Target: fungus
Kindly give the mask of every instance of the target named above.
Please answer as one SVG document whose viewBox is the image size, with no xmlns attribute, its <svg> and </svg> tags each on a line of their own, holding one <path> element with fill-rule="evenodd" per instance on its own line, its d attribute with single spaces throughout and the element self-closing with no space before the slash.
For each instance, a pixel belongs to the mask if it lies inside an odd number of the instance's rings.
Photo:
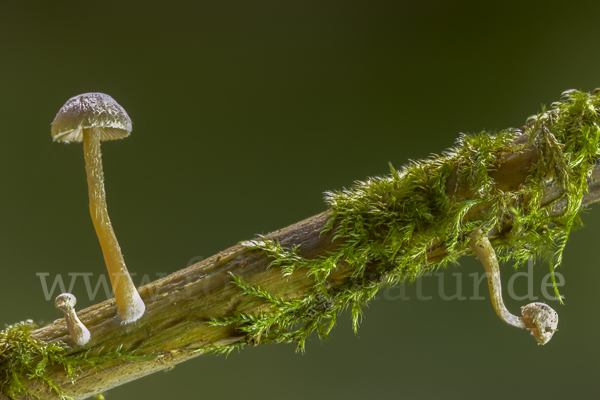
<svg viewBox="0 0 600 400">
<path fill-rule="evenodd" d="M 132 129 L 131 122 L 125 110 L 110 96 L 100 93 L 87 93 L 73 97 L 67 101 L 59 111 L 52 124 L 51 132 L 54 141 L 61 141 L 68 142 L 72 141 L 83 142 L 90 203 L 90 211 L 96 233 L 100 242 L 116 301 L 118 312 L 124 324 L 134 322 L 142 316 L 145 310 L 145 306 L 129 274 L 108 215 L 106 200 L 100 145 L 102 140 L 111 140 L 123 138 L 129 135 Z"/>
<path fill-rule="evenodd" d="M 543 303 L 531 303 L 522 307 L 522 317 L 518 317 L 510 313 L 505 306 L 503 302 L 499 264 L 494 250 L 488 238 L 482 234 L 481 230 L 475 230 L 471 235 L 469 245 L 481 262 L 486 270 L 488 283 L 490 294 L 495 311 L 502 320 L 513 326 L 530 330 L 532 334 L 540 344 L 544 345 L 551 339 L 555 331 L 557 331 L 558 317 L 557 313 L 549 306 Z"/>
<path fill-rule="evenodd" d="M 84 345 L 90 340 L 90 332 L 79 319 L 74 309 L 76 302 L 75 296 L 69 293 L 63 293 L 56 297 L 55 302 L 56 308 L 62 310 L 72 339 L 77 345 Z"/>
</svg>

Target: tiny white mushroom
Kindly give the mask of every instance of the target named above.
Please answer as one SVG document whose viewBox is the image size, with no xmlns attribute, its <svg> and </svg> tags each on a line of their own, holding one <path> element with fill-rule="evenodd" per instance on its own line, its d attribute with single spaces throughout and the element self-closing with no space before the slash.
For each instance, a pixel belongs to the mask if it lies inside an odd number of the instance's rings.
<svg viewBox="0 0 600 400">
<path fill-rule="evenodd" d="M 494 250 L 488 238 L 482 234 L 482 231 L 478 229 L 471 234 L 469 245 L 481 262 L 486 270 L 488 283 L 490 294 L 494 308 L 500 318 L 504 321 L 513 326 L 530 330 L 532 334 L 541 345 L 546 344 L 552 337 L 555 331 L 557 331 L 558 315 L 551 307 L 543 303 L 531 303 L 522 307 L 522 317 L 518 317 L 510 313 L 505 306 L 503 302 L 499 264 Z"/>
<path fill-rule="evenodd" d="M 56 308 L 62 310 L 72 339 L 77 345 L 84 345 L 90 340 L 90 332 L 79 319 L 74 309 L 76 302 L 75 296 L 69 293 L 63 293 L 56 297 L 55 304 Z"/>
<path fill-rule="evenodd" d="M 100 145 L 102 141 L 118 139 L 127 137 L 132 129 L 131 121 L 125 110 L 111 97 L 102 93 L 87 93 L 70 98 L 59 111 L 54 120 L 51 129 L 53 140 L 68 142 L 72 141 L 83 142 L 84 153 L 88 184 L 91 217 L 100 243 L 115 296 L 118 312 L 124 324 L 136 321 L 144 314 L 145 306 L 133 282 L 125 264 L 120 247 L 110 221 L 107 209 Z"/>
</svg>

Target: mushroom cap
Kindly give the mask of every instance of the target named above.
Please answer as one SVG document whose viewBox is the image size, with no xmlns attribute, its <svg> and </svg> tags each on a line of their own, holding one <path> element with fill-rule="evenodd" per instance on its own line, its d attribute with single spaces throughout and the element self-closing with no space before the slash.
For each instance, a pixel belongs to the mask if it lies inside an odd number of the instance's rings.
<svg viewBox="0 0 600 400">
<path fill-rule="evenodd" d="M 558 317 L 557 312 L 545 303 L 535 302 L 537 303 L 531 303 L 521 307 L 523 317 L 522 318 L 526 328 L 531 330 L 531 334 L 537 339 L 539 343 L 543 345 L 550 341 L 553 335 L 557 331 Z"/>
<path fill-rule="evenodd" d="M 59 295 L 58 295 L 55 300 L 55 307 L 59 309 L 64 311 L 66 307 L 74 307 L 76 303 L 76 297 L 73 295 L 69 293 L 63 293 Z"/>
<path fill-rule="evenodd" d="M 109 140 L 120 139 L 128 136 L 132 129 L 131 120 L 125 111 L 111 96 L 101 93 L 85 93 L 71 98 L 63 105 L 57 114 L 52 124 L 51 132 L 54 141 L 63 141 L 67 142 L 72 141 L 83 142 L 83 131 L 86 129 L 95 129 L 100 132 L 100 140 Z"/>
</svg>

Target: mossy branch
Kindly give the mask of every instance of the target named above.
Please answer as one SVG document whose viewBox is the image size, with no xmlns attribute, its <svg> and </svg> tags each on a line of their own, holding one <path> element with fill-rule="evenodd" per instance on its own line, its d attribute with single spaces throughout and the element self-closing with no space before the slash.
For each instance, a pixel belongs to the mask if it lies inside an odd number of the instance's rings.
<svg viewBox="0 0 600 400">
<path fill-rule="evenodd" d="M 569 232 L 579 224 L 579 209 L 600 199 L 599 128 L 600 95 L 569 91 L 551 109 L 531 118 L 523 128 L 460 137 L 455 148 L 427 160 L 411 164 L 386 176 L 356 183 L 351 189 L 326 194 L 329 210 L 255 240 L 238 244 L 194 265 L 139 289 L 148 311 L 137 323 L 122 326 L 113 300 L 108 300 L 77 313 L 91 333 L 90 343 L 77 348 L 70 339 L 64 319 L 29 333 L 25 341 L 33 341 L 32 350 L 23 354 L 27 364 L 17 362 L 19 340 L 10 341 L 6 330 L 0 336 L 0 376 L 4 393 L 14 398 L 58 398 L 63 395 L 82 399 L 208 352 L 225 353 L 242 346 L 273 342 L 296 342 L 301 351 L 309 334 L 316 330 L 321 337 L 327 337 L 340 311 L 350 307 L 355 330 L 361 317 L 361 306 L 367 303 L 382 286 L 414 279 L 467 253 L 469 233 L 478 228 L 487 233 L 497 251 L 521 263 L 529 257 L 547 257 L 552 272 L 560 262 Z"/>
</svg>

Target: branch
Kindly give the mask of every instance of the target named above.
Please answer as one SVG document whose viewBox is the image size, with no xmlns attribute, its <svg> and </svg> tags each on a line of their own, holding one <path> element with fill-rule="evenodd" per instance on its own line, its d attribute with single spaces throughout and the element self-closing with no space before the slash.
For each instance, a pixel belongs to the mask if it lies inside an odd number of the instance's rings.
<svg viewBox="0 0 600 400">
<path fill-rule="evenodd" d="M 449 246 L 450 240 L 442 238 L 429 242 L 426 251 L 426 261 L 417 272 L 400 272 L 382 258 L 371 257 L 359 268 L 349 258 L 340 256 L 339 263 L 322 275 L 324 270 L 311 270 L 311 261 L 328 259 L 348 249 L 351 239 L 347 236 L 335 238 L 347 227 L 336 205 L 332 209 L 265 236 L 258 242 L 279 244 L 279 249 L 296 251 L 287 254 L 304 261 L 282 275 L 282 268 L 269 267 L 278 258 L 266 251 L 257 251 L 253 246 L 238 244 L 194 265 L 140 288 L 139 292 L 146 306 L 146 313 L 137 323 L 122 326 L 113 298 L 78 312 L 79 317 L 91 333 L 91 341 L 83 347 L 76 346 L 71 340 L 64 318 L 31 333 L 31 337 L 46 342 L 62 341 L 71 347 L 66 354 L 67 358 L 99 356 L 116 349 L 128 354 L 153 355 L 153 359 L 115 358 L 99 366 L 83 365 L 73 382 L 61 364 L 50 368 L 48 378 L 67 395 L 77 399 L 82 399 L 161 370 L 210 351 L 231 350 L 233 345 L 256 344 L 271 341 L 297 340 L 297 336 L 272 335 L 281 328 L 281 319 L 259 331 L 250 329 L 240 316 L 259 318 L 291 303 L 301 313 L 295 321 L 314 321 L 306 315 L 333 318 L 321 294 L 328 300 L 347 295 L 358 296 L 354 290 L 358 285 L 362 291 L 367 284 L 378 285 L 386 279 L 384 273 L 395 274 L 397 280 L 417 276 L 425 269 L 455 258 L 469 251 L 467 240 L 460 235 Z M 519 131 L 511 130 L 512 140 L 506 140 L 500 151 L 492 152 L 495 169 L 485 171 L 492 183 L 488 193 L 502 193 L 504 197 L 480 197 L 476 190 L 482 181 L 465 180 L 466 173 L 478 173 L 454 161 L 444 177 L 442 195 L 451 200 L 451 207 L 476 198 L 481 200 L 462 214 L 461 224 L 468 228 L 472 225 L 485 226 L 497 243 L 505 243 L 519 221 L 513 214 L 515 209 L 526 209 L 536 202 L 544 217 L 565 225 L 565 216 L 573 206 L 572 181 L 560 177 L 565 170 L 556 169 L 556 176 L 550 183 L 538 184 L 547 175 L 548 169 L 541 171 L 541 158 L 550 155 L 543 133 L 556 118 L 550 115 L 543 125 L 533 122 Z M 581 197 L 575 211 L 600 199 L 600 168 L 592 163 L 582 184 Z M 60 397 L 41 379 L 25 380 L 26 389 L 45 399 Z M 491 216 L 500 199 L 514 199 L 498 212 L 506 217 L 492 220 Z M 418 226 L 419 235 L 435 232 L 439 224 Z M 407 177 L 393 170 L 391 179 L 397 176 L 400 183 Z M 527 191 L 535 177 L 539 191 Z M 558 143 L 550 150 L 565 149 L 565 143 Z M 248 294 L 248 288 L 260 288 L 261 293 Z M 369 235 L 384 227 L 370 228 Z M 418 235 L 414 234 L 406 241 L 415 241 Z M 455 160 L 452 155 L 446 155 L 444 160 Z M 238 284 L 232 284 L 234 277 L 239 277 Z M 34 398 L 24 393 L 20 398 Z M 325 336 L 329 330 L 318 331 Z"/>
</svg>

